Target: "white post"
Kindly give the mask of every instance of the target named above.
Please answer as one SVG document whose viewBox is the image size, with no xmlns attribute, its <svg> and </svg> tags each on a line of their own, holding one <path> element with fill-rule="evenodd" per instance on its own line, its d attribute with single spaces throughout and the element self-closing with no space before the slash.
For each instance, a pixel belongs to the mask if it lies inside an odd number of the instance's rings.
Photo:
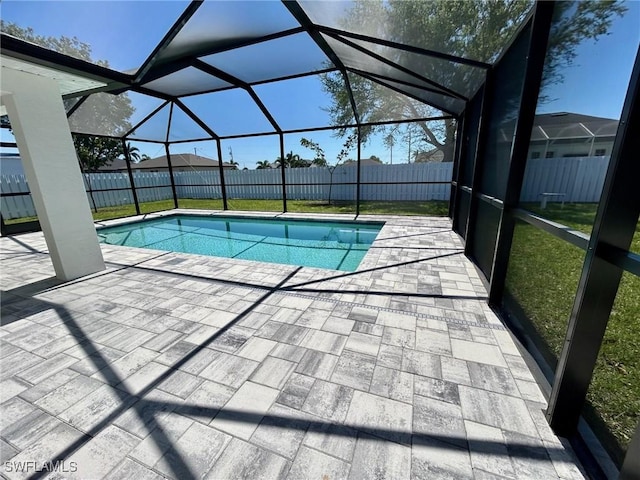
<svg viewBox="0 0 640 480">
<path fill-rule="evenodd" d="M 54 79 L 2 67 L 1 88 L 1 103 L 6 107 L 38 216 L 47 244 L 56 275 L 60 279 L 66 281 L 100 271 L 105 268 L 79 166 L 58 84 Z"/>
</svg>

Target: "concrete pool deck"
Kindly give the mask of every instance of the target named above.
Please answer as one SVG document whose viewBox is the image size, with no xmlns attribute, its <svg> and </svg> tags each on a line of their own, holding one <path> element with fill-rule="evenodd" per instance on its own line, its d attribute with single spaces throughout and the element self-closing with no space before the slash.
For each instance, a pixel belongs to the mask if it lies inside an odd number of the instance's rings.
<svg viewBox="0 0 640 480">
<path fill-rule="evenodd" d="M 508 331 L 486 304 L 486 291 L 447 218 L 375 216 L 359 217 L 387 222 L 356 272 L 349 273 L 301 267 L 102 245 L 107 270 L 72 282 L 56 281 L 41 232 L 0 239 L 2 302 L 0 402 L 1 474 L 8 478 L 31 478 L 35 470 L 17 472 L 19 462 L 57 462 L 58 471 L 51 478 L 172 479 L 205 478 L 431 479 L 442 478 L 584 478 L 567 442 L 553 435 L 544 417 L 546 401 Z M 350 219 L 354 216 L 317 215 L 313 218 Z"/>
</svg>

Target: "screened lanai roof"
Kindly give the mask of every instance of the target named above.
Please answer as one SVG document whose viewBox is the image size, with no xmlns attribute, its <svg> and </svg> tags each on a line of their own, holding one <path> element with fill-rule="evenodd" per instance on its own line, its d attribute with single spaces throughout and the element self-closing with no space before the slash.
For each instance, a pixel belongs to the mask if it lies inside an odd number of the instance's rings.
<svg viewBox="0 0 640 480">
<path fill-rule="evenodd" d="M 71 130 L 75 133 L 91 134 L 159 142 L 173 142 L 299 131 L 309 129 L 428 118 L 457 117 L 485 79 L 486 71 L 508 45 L 512 35 L 503 35 L 501 43 L 485 35 L 489 29 L 514 34 L 527 17 L 532 2 L 521 2 L 510 18 L 500 18 L 500 25 L 490 25 L 497 20 L 479 10 L 473 23 L 461 21 L 448 27 L 451 34 L 427 36 L 404 30 L 390 14 L 390 8 L 407 9 L 407 15 L 421 15 L 428 24 L 438 7 L 456 11 L 451 2 L 429 1 L 384 2 L 363 1 L 219 1 L 189 2 L 109 2 L 91 1 L 3 2 L 2 68 L 10 68 L 7 57 L 26 65 L 42 66 L 89 80 L 86 87 L 65 91 Z M 349 98 L 353 115 L 338 122 L 330 114 L 330 97 L 324 92 L 327 75 Z M 373 91 L 397 102 L 380 102 L 386 105 L 402 103 L 406 108 L 372 113 L 363 92 Z M 37 36 L 75 38 L 91 47 L 91 55 L 81 49 L 68 50 L 62 42 L 55 45 L 57 52 L 41 46 L 53 46 Z M 9 24 L 34 29 L 30 34 L 10 29 Z M 473 8 L 482 8 L 483 2 L 473 2 Z"/>
</svg>

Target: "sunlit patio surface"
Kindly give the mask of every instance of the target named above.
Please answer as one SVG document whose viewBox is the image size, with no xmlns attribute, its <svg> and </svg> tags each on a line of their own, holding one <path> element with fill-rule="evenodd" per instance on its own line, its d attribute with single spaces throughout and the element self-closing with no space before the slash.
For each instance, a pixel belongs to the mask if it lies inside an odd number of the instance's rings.
<svg viewBox="0 0 640 480">
<path fill-rule="evenodd" d="M 364 479 L 445 478 L 584 478 L 567 443 L 555 437 L 544 418 L 545 400 L 508 331 L 486 305 L 486 291 L 447 218 L 377 217 L 359 217 L 387 221 L 356 273 L 350 273 L 102 245 L 108 270 L 70 283 L 57 282 L 41 232 L 0 239 L 2 264 L 1 399 L 2 462 L 13 467 L 1 473 L 10 479 L 44 475 L 43 463 L 61 461 L 53 478 L 161 479 L 216 478 Z M 16 471 L 18 462 L 37 462 L 30 470 Z"/>
</svg>

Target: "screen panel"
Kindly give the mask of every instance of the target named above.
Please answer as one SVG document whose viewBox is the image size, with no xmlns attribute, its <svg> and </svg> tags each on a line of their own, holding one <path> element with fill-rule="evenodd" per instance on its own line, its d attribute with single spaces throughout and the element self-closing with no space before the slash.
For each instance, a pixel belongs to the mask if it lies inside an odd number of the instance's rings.
<svg viewBox="0 0 640 480">
<path fill-rule="evenodd" d="M 558 44 L 547 52 L 540 97 L 537 104 L 532 137 L 529 148 L 523 186 L 520 198 L 520 206 L 546 218 L 590 234 L 593 225 L 617 131 L 621 113 L 633 66 L 640 42 L 640 31 L 637 27 L 640 16 L 640 3 L 628 2 L 618 8 L 602 9 L 602 28 L 595 34 L 571 40 L 562 35 L 568 27 L 588 20 L 584 2 L 561 2 L 555 7 L 549 40 Z M 575 56 L 571 62 L 566 62 L 563 51 L 574 50 Z"/>
<path fill-rule="evenodd" d="M 222 50 L 247 41 L 300 26 L 284 5 L 280 2 L 264 2 L 260 1 L 244 2 L 222 1 L 208 1 L 203 3 L 162 53 L 160 59 L 165 62 L 183 55 L 199 56 L 208 54 L 218 50 Z"/>
<path fill-rule="evenodd" d="M 257 133 L 273 132 L 274 128 L 248 93 L 241 89 L 233 89 L 224 91 L 183 98 L 184 104 L 215 132 L 219 136 L 226 136 Z"/>
<path fill-rule="evenodd" d="M 332 99 L 324 90 L 323 83 L 330 78 L 320 75 L 312 75 L 299 78 L 258 85 L 254 87 L 255 91 L 280 126 L 286 130 L 291 130 L 329 126 L 337 124 L 331 113 Z M 356 124 L 352 114 L 348 118 L 342 119 L 341 124 Z M 335 79 L 342 91 L 346 91 L 346 87 L 340 77 Z"/>
<path fill-rule="evenodd" d="M 286 178 L 287 206 L 289 211 L 325 213 L 354 213 L 356 209 L 357 151 L 356 129 L 347 129 L 344 136 L 339 136 L 338 132 L 330 130 L 285 135 L 285 158 L 289 166 L 285 170 Z M 302 163 L 289 161 L 297 158 Z"/>
<path fill-rule="evenodd" d="M 277 167 L 276 161 L 280 155 L 280 149 L 279 136 L 275 135 L 222 140 L 221 144 L 229 210 L 258 211 L 272 211 L 279 212 L 283 211 L 282 192 L 282 180 L 281 173 Z"/>
<path fill-rule="evenodd" d="M 223 206 L 220 173 L 218 162 L 217 141 L 201 141 L 176 144 L 170 146 L 173 173 L 178 201 L 178 208 L 204 210 L 222 210 Z"/>
<path fill-rule="evenodd" d="M 300 33 L 264 42 L 203 57 L 204 62 L 228 73 L 248 83 L 263 81 L 288 76 L 312 72 L 334 67 L 314 41 L 305 33 Z"/>
</svg>

